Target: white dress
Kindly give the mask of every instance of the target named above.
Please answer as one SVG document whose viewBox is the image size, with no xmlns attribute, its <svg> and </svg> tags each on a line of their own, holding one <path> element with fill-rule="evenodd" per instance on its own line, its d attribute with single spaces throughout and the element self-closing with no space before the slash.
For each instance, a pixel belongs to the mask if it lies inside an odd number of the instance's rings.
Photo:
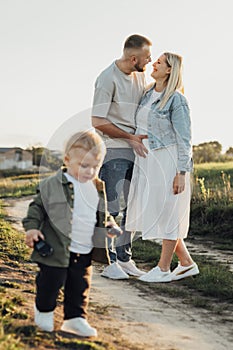
<svg viewBox="0 0 233 350">
<path fill-rule="evenodd" d="M 177 146 L 175 145 L 164 148 L 153 150 L 149 150 L 148 140 L 143 140 L 144 145 L 146 146 L 149 152 L 145 158 L 136 155 L 134 169 L 129 192 L 126 229 L 130 231 L 141 231 L 143 239 L 166 239 L 175 240 L 186 237 L 189 229 L 190 199 L 191 192 L 190 185 L 190 173 L 187 172 L 185 176 L 185 189 L 181 194 L 173 195 L 173 182 L 177 169 Z M 137 129 L 137 134 L 147 134 L 147 118 L 150 107 L 153 101 L 158 98 L 155 91 L 150 100 L 144 107 L 140 109 L 136 117 Z"/>
</svg>

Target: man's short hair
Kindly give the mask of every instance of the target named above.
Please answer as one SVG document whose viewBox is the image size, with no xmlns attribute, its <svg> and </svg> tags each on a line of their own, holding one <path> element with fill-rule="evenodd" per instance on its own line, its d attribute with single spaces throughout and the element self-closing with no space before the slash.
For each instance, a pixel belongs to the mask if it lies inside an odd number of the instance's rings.
<svg viewBox="0 0 233 350">
<path fill-rule="evenodd" d="M 124 44 L 124 50 L 126 49 L 130 49 L 135 48 L 139 49 L 143 47 L 145 45 L 151 46 L 152 44 L 150 40 L 145 37 L 140 35 L 135 34 L 130 36 L 126 39 L 126 40 Z"/>
</svg>

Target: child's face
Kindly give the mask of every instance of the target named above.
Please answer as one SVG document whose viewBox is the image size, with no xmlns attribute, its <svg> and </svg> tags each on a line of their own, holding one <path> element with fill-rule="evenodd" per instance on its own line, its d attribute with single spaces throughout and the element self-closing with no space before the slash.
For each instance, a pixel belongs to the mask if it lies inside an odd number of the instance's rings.
<svg viewBox="0 0 233 350">
<path fill-rule="evenodd" d="M 93 154 L 89 151 L 89 152 L 81 148 L 77 148 L 79 149 L 72 149 L 69 153 L 69 155 L 66 155 L 64 161 L 67 168 L 67 172 L 77 180 L 80 182 L 84 183 L 90 180 L 94 179 L 98 172 L 101 165 L 101 158 Z"/>
</svg>

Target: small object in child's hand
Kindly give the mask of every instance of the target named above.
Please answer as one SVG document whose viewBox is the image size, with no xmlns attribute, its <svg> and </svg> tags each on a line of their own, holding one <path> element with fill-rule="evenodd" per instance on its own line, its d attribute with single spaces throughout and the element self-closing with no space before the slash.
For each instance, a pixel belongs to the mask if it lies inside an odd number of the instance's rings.
<svg viewBox="0 0 233 350">
<path fill-rule="evenodd" d="M 53 248 L 46 242 L 40 238 L 39 237 L 39 241 L 35 242 L 34 245 L 34 249 L 43 257 L 51 256 L 53 253 Z"/>
<path fill-rule="evenodd" d="M 116 226 L 107 226 L 108 234 L 110 234 L 110 235 L 118 237 L 123 233 L 120 227 Z"/>
</svg>

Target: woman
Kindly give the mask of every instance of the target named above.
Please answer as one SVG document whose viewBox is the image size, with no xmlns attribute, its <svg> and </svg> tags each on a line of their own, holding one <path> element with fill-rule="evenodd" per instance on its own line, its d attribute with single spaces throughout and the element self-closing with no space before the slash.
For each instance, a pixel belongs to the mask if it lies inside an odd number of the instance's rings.
<svg viewBox="0 0 233 350">
<path fill-rule="evenodd" d="M 189 225 L 190 199 L 190 172 L 192 168 L 192 162 L 191 127 L 189 107 L 186 99 L 182 93 L 182 57 L 176 54 L 165 52 L 153 65 L 153 71 L 151 75 L 155 80 L 155 84 L 144 94 L 136 114 L 137 134 L 147 134 L 149 138 L 143 141 L 148 150 L 148 154 L 140 157 L 136 149 L 137 154 L 131 183 L 126 228 L 133 231 L 142 231 L 142 239 L 162 239 L 162 251 L 157 266 L 139 278 L 143 282 L 168 282 L 194 275 L 199 273 L 198 266 L 192 259 L 183 240 L 187 236 Z M 171 273 L 170 269 L 173 253 L 177 255 L 179 263 L 176 269 Z"/>
</svg>

